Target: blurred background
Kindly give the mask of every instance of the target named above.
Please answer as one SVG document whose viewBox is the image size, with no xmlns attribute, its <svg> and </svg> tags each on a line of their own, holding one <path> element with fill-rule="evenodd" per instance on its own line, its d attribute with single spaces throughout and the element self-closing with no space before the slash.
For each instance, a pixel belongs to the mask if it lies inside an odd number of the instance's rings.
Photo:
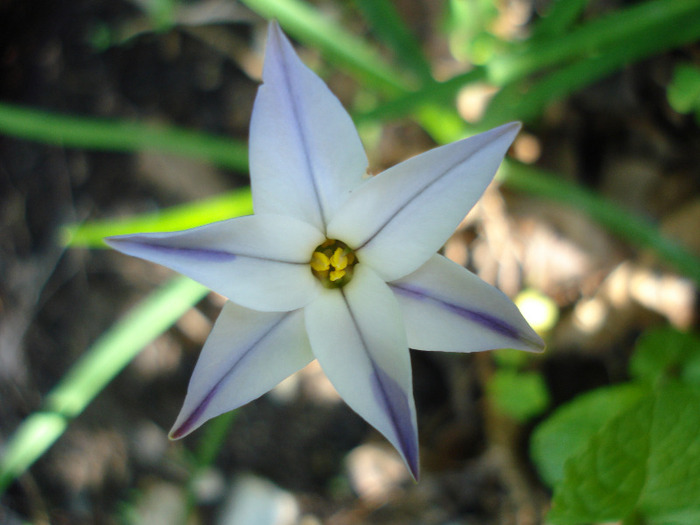
<svg viewBox="0 0 700 525">
<path fill-rule="evenodd" d="M 535 524 L 544 522 L 567 452 L 533 444 L 533 433 L 559 408 L 589 391 L 646 379 L 644 366 L 630 369 L 630 357 L 644 340 L 650 356 L 665 352 L 663 345 L 697 328 L 700 239 L 700 6 L 697 1 L 565 0 L 319 0 L 315 1 L 149 0 L 0 0 L 0 452 L 4 457 L 0 523 L 301 524 Z M 342 402 L 314 363 L 262 398 L 174 443 L 167 440 L 197 356 L 225 299 L 181 283 L 166 269 L 103 249 L 100 238 L 108 233 L 187 227 L 250 212 L 245 147 L 269 18 L 277 18 L 308 65 L 321 75 L 356 120 L 374 173 L 434 146 L 510 120 L 525 121 L 502 173 L 444 247 L 444 253 L 508 294 L 547 341 L 547 351 L 538 357 L 506 350 L 469 355 L 412 352 L 421 448 L 422 481 L 415 485 L 392 448 Z M 106 338 L 117 345 L 77 376 L 95 380 L 78 389 L 74 365 Z M 115 335 L 115 322 L 152 300 L 136 322 Z M 679 371 L 685 357 L 649 368 Z M 683 340 L 689 356 L 698 347 Z"/>
</svg>

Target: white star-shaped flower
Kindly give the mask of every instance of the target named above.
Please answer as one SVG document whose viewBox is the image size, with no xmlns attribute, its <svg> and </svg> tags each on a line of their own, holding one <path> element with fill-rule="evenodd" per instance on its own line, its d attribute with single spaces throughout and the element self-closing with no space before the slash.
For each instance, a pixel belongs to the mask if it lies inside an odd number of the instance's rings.
<svg viewBox="0 0 700 525">
<path fill-rule="evenodd" d="M 436 253 L 489 184 L 520 126 L 514 122 L 482 134 L 426 152 L 370 178 L 365 177 L 368 161 L 351 119 L 322 81 L 302 63 L 275 22 L 270 26 L 261 87 L 255 100 L 250 133 L 250 173 L 255 214 L 178 232 L 125 235 L 106 239 L 116 250 L 167 266 L 188 276 L 228 298 L 203 349 L 190 382 L 184 405 L 170 434 L 173 439 L 183 437 L 213 417 L 252 401 L 315 359 L 347 404 L 395 445 L 416 480 L 419 468 L 418 441 L 409 349 L 471 352 L 505 347 L 536 351 L 544 344 L 507 297 L 465 269 Z"/>
</svg>

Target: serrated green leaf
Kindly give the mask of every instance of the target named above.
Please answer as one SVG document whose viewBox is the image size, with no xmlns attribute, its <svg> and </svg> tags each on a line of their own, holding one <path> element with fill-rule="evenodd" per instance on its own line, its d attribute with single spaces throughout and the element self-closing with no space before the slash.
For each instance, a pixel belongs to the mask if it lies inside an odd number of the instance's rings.
<svg viewBox="0 0 700 525">
<path fill-rule="evenodd" d="M 591 438 L 612 419 L 639 400 L 645 392 L 639 385 L 626 384 L 598 389 L 580 396 L 573 401 L 561 407 L 551 416 L 536 428 L 530 443 L 530 454 L 542 478 L 548 485 L 553 486 L 564 478 L 564 465 L 568 459 L 582 451 Z"/>
<path fill-rule="evenodd" d="M 547 517 L 554 524 L 570 524 L 612 521 L 625 517 L 631 513 L 638 501 L 645 482 L 645 467 L 650 448 L 649 430 L 654 408 L 653 397 L 649 394 L 610 422 L 598 433 L 594 434 L 583 451 L 565 464 L 565 474 L 562 484 L 556 487 L 551 511 Z"/>
<path fill-rule="evenodd" d="M 700 423 L 697 416 L 700 411 L 700 395 L 688 386 L 676 381 L 646 395 L 630 408 L 621 413 L 591 438 L 584 450 L 566 463 L 564 481 L 556 488 L 552 508 L 548 518 L 554 524 L 569 524 L 621 520 L 631 515 L 641 516 L 650 523 L 686 523 L 686 519 L 695 516 L 700 508 Z"/>
<path fill-rule="evenodd" d="M 636 350 L 630 361 L 630 372 L 633 377 L 655 384 L 666 378 L 678 377 L 687 382 L 699 384 L 698 369 L 700 369 L 700 337 L 694 334 L 682 332 L 671 327 L 665 327 L 648 331 L 640 337 Z"/>
<path fill-rule="evenodd" d="M 541 375 L 533 372 L 521 372 L 511 369 L 499 369 L 493 375 L 487 386 L 489 397 L 496 407 L 509 416 L 518 421 L 525 421 L 543 412 L 549 403 L 548 391 Z"/>
<path fill-rule="evenodd" d="M 700 509 L 700 394 L 681 383 L 674 383 L 663 389 L 655 399 L 654 418 L 651 427 L 651 452 L 647 461 L 647 479 L 640 501 L 640 507 L 645 515 L 659 519 L 666 514 Z"/>
</svg>

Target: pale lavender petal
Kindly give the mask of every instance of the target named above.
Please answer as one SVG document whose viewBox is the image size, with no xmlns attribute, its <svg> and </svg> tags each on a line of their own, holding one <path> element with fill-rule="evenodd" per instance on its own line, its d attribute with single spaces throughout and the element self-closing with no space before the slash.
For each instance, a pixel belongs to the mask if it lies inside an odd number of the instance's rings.
<svg viewBox="0 0 700 525">
<path fill-rule="evenodd" d="M 385 281 L 397 279 L 415 270 L 440 248 L 481 195 L 492 179 L 507 150 L 520 128 L 519 123 L 511 123 L 473 137 L 431 150 L 401 163 L 372 178 L 355 190 L 349 200 L 344 204 L 328 227 L 328 237 L 341 240 L 356 250 L 359 260 L 372 266 Z"/>
<path fill-rule="evenodd" d="M 242 306 L 265 311 L 287 311 L 304 306 L 317 294 L 320 284 L 312 275 L 309 265 L 312 252 L 325 238 L 316 228 L 290 217 L 267 215 L 256 215 L 237 218 L 179 232 L 133 234 L 108 238 L 106 242 L 119 251 L 163 265 L 190 277 Z"/>
<path fill-rule="evenodd" d="M 290 312 L 257 312 L 227 301 L 203 349 L 192 376 L 184 404 L 170 435 L 172 439 L 180 438 L 190 433 L 206 421 L 216 416 L 239 407 L 266 393 L 284 379 L 305 366 L 313 359 L 305 329 L 302 310 Z"/>
<path fill-rule="evenodd" d="M 368 164 L 361 141 L 349 116 L 338 100 L 315 74 L 303 64 L 277 24 L 272 22 L 269 29 L 263 76 L 264 84 L 259 88 L 252 115 L 250 135 L 250 168 L 255 213 L 271 213 L 289 215 L 305 221 L 324 231 L 328 222 L 353 189 L 362 183 Z"/>
<path fill-rule="evenodd" d="M 418 481 L 419 473 L 419 459 L 418 440 L 416 428 L 416 417 L 412 394 L 412 389 L 408 392 L 381 368 L 374 366 L 370 380 L 372 391 L 375 401 L 391 419 L 391 423 L 395 430 L 399 444 L 398 448 L 404 457 L 406 463 L 414 478 Z"/>
<path fill-rule="evenodd" d="M 502 348 L 514 348 L 529 351 L 541 351 L 544 347 L 543 341 L 528 324 L 512 301 L 500 291 L 480 279 L 469 271 L 440 255 L 434 255 L 427 263 L 411 274 L 389 284 L 397 298 L 403 314 L 410 347 L 415 349 L 463 352 L 470 352 Z"/>
<path fill-rule="evenodd" d="M 305 308 L 306 325 L 313 352 L 330 381 L 349 406 L 384 435 L 399 451 L 414 477 L 418 478 L 418 442 L 415 409 L 413 397 L 410 359 L 405 332 L 398 304 L 388 286 L 367 265 L 357 264 L 352 281 L 341 289 L 323 290 L 316 299 Z"/>
</svg>

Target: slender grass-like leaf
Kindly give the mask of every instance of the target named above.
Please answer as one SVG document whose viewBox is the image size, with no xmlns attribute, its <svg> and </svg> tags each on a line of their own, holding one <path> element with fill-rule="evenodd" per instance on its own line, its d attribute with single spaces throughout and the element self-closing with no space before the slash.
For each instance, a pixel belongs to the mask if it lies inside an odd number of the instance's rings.
<svg viewBox="0 0 700 525">
<path fill-rule="evenodd" d="M 562 64 L 569 66 L 544 78 L 541 85 L 532 84 L 533 94 L 530 99 L 540 110 L 543 104 L 563 96 L 608 74 L 625 64 L 676 47 L 692 43 L 700 38 L 700 0 L 652 0 L 585 23 L 563 35 L 533 42 L 526 41 L 516 50 L 494 56 L 489 62 L 470 71 L 444 82 L 426 85 L 414 92 L 404 94 L 373 109 L 355 116 L 358 121 L 384 120 L 414 114 L 416 109 L 428 103 L 434 103 L 454 106 L 454 98 L 461 88 L 473 82 L 486 81 L 498 87 L 505 87 L 510 91 L 503 97 L 510 97 L 508 102 L 503 101 L 498 120 L 491 116 L 489 122 L 502 122 L 518 118 L 521 113 L 532 114 L 534 110 L 525 109 L 526 100 L 518 101 L 518 111 L 508 112 L 510 99 L 516 100 L 528 86 L 524 84 L 514 85 L 532 75 Z"/>
<path fill-rule="evenodd" d="M 557 178 L 553 175 L 537 168 L 506 160 L 498 175 L 508 188 L 567 204 L 584 212 L 612 233 L 639 247 L 652 249 L 662 261 L 674 266 L 677 270 L 700 284 L 700 259 L 676 242 L 663 235 L 655 225 L 586 189 Z"/>
<path fill-rule="evenodd" d="M 71 419 L 79 415 L 94 398 L 139 352 L 142 348 L 166 330 L 190 308 L 204 297 L 208 291 L 205 287 L 187 278 L 177 277 L 137 305 L 94 343 L 48 395 L 42 409 L 29 416 L 22 424 L 7 444 L 0 460 L 0 494 L 4 491 L 10 483 L 24 472 L 62 435 Z"/>
<path fill-rule="evenodd" d="M 548 104 L 555 100 L 563 98 L 610 74 L 626 65 L 657 53 L 661 53 L 700 38 L 700 12 L 697 17 L 679 25 L 675 19 L 670 22 L 660 23 L 650 28 L 645 37 L 631 44 L 619 45 L 599 54 L 560 68 L 535 81 L 526 80 L 508 85 L 493 98 L 478 128 L 487 129 L 508 120 L 518 119 L 525 120 L 538 116 Z"/>
<path fill-rule="evenodd" d="M 319 49 L 328 60 L 345 69 L 359 79 L 365 87 L 372 88 L 389 95 L 396 95 L 406 92 L 409 87 L 406 80 L 382 60 L 377 52 L 363 40 L 349 33 L 340 25 L 323 16 L 309 4 L 296 0 L 242 0 L 243 3 L 264 17 L 277 20 L 287 33 L 308 45 Z"/>
<path fill-rule="evenodd" d="M 654 40 L 650 35 L 656 35 L 659 27 L 673 27 L 686 34 L 685 25 L 697 26 L 697 21 L 700 17 L 700 0 L 651 0 L 610 14 L 584 24 L 560 37 L 535 42 L 530 45 L 524 45 L 521 51 L 495 57 L 488 64 L 489 79 L 496 85 L 501 86 L 535 72 L 574 60 L 607 52 L 621 46 L 642 47 L 652 52 Z"/>
<path fill-rule="evenodd" d="M 0 132 L 20 138 L 68 147 L 116 151 L 129 151 L 156 150 L 210 161 L 222 166 L 238 171 L 248 173 L 247 145 L 230 138 L 214 136 L 169 126 L 93 118 L 69 116 L 41 110 L 20 107 L 0 102 Z"/>
<path fill-rule="evenodd" d="M 110 236 L 141 232 L 172 231 L 182 230 L 239 216 L 248 215 L 253 213 L 251 193 L 249 187 L 225 193 L 203 200 L 163 209 L 157 212 L 139 215 L 123 219 L 102 220 L 79 224 L 73 224 L 65 226 L 62 231 L 62 242 L 66 245 L 72 247 L 105 248 L 104 238 Z"/>
<path fill-rule="evenodd" d="M 582 14 L 590 0 L 560 0 L 551 3 L 549 8 L 543 17 L 539 19 L 535 25 L 531 38 L 534 40 L 554 37 L 565 34 L 574 23 Z"/>
<path fill-rule="evenodd" d="M 422 87 L 418 90 L 395 98 L 383 103 L 375 108 L 365 111 L 353 113 L 353 119 L 358 123 L 372 122 L 396 118 L 401 118 L 416 113 L 423 105 L 438 104 L 454 111 L 456 97 L 460 89 L 471 83 L 487 81 L 488 73 L 484 67 L 476 67 L 470 71 L 456 76 L 446 81 L 440 82 L 435 81 Z"/>
<path fill-rule="evenodd" d="M 387 0 L 354 0 L 355 4 L 376 35 L 393 51 L 398 61 L 413 72 L 420 79 L 424 81 L 432 81 L 431 68 L 415 37 L 406 25 L 393 4 Z"/>
<path fill-rule="evenodd" d="M 507 163 L 502 171 L 505 175 L 505 181 L 508 186 L 517 190 L 556 200 L 562 200 L 584 211 L 607 228 L 634 244 L 650 247 L 663 259 L 674 265 L 678 270 L 700 283 L 700 265 L 697 258 L 691 255 L 684 249 L 662 235 L 654 225 L 635 216 L 622 211 L 617 206 L 574 185 L 566 184 L 561 180 L 543 175 L 541 171 L 512 163 Z M 145 224 L 132 224 L 126 223 L 119 226 L 111 225 L 111 221 L 93 226 L 68 227 L 66 240 L 71 245 L 94 246 L 100 245 L 103 234 L 114 234 L 137 230 L 150 230 Z M 211 143 L 224 139 L 196 132 L 186 132 L 194 138 L 196 143 Z M 230 158 L 223 156 L 214 156 L 210 160 L 221 165 L 230 167 Z M 168 213 L 165 214 L 167 220 L 179 221 L 178 213 L 173 211 L 173 217 L 168 218 Z M 243 208 L 246 197 L 241 197 L 239 203 Z M 221 213 L 221 208 L 217 211 L 213 205 L 212 214 Z M 243 158 L 247 163 L 247 152 Z M 236 214 L 231 210 L 231 216 Z M 33 137 L 36 141 L 41 138 Z"/>
</svg>

